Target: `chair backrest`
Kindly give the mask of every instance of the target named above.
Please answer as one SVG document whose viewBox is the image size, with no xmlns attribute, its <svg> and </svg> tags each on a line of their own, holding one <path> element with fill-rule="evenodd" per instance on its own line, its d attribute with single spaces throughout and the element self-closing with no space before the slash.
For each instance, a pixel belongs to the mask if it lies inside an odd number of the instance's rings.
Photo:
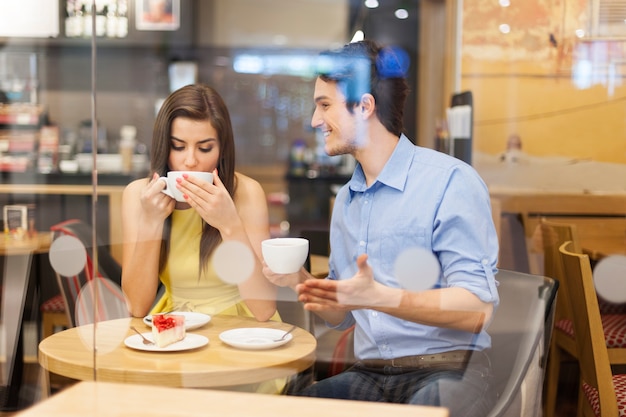
<svg viewBox="0 0 626 417">
<path fill-rule="evenodd" d="M 572 315 L 572 308 L 567 289 L 567 275 L 564 273 L 562 261 L 559 253 L 559 249 L 562 244 L 567 241 L 572 241 L 572 250 L 577 253 L 582 253 L 576 225 L 549 221 L 542 217 L 540 223 L 544 260 L 544 275 L 555 279 L 559 281 L 561 289 L 560 296 L 557 302 L 556 310 L 555 314 L 556 320 L 565 319 L 571 319 Z"/>
<path fill-rule="evenodd" d="M 582 253 L 576 225 L 572 224 L 555 222 L 542 218 L 540 221 L 541 232 L 544 255 L 544 275 L 558 280 L 563 277 L 563 269 L 561 259 L 559 253 L 559 249 L 562 244 L 567 241 L 572 241 L 572 250 L 577 253 Z"/>
<path fill-rule="evenodd" d="M 125 304 L 123 295 L 120 288 L 121 282 L 121 267 L 113 257 L 107 247 L 103 245 L 97 239 L 97 260 L 98 268 L 94 278 L 93 267 L 95 261 L 93 249 L 93 234 L 91 226 L 79 220 L 72 219 L 53 225 L 50 229 L 53 233 L 53 240 L 63 236 L 71 236 L 77 238 L 86 249 L 86 265 L 78 274 L 70 276 L 64 276 L 55 271 L 56 278 L 60 293 L 65 303 L 68 321 L 72 327 L 77 325 L 77 316 L 84 316 L 94 305 L 98 305 L 98 318 L 102 320 L 108 318 L 124 316 L 128 311 L 118 311 Z M 100 303 L 95 303 L 91 305 L 77 305 L 81 292 L 85 287 L 93 290 L 94 286 L 86 287 L 86 283 L 98 283 Z M 106 301 L 111 297 L 120 301 L 114 305 Z"/>
<path fill-rule="evenodd" d="M 488 329 L 493 344 L 490 355 L 495 380 L 494 388 L 498 390 L 498 401 L 487 417 L 538 415 L 541 406 L 541 393 L 548 345 L 552 334 L 552 324 L 554 317 L 555 299 L 559 283 L 552 278 L 505 270 L 500 270 L 496 276 L 499 286 L 500 304 Z"/>
<path fill-rule="evenodd" d="M 577 352 L 579 359 L 581 382 L 590 386 L 598 392 L 600 410 L 602 417 L 618 416 L 617 400 L 613 384 L 612 375 L 597 295 L 595 290 L 589 256 L 577 253 L 572 248 L 572 242 L 563 242 L 559 249 L 565 272 L 569 280 L 567 288 L 571 300 L 576 302 L 576 309 L 572 311 Z M 585 408 L 589 408 L 590 404 L 579 401 Z"/>
<path fill-rule="evenodd" d="M 498 401 L 487 417 L 538 415 L 541 405 L 541 390 L 545 368 L 547 351 L 552 333 L 552 325 L 554 317 L 555 300 L 559 284 L 552 278 L 505 270 L 500 270 L 496 277 L 499 283 L 500 304 L 488 329 L 492 342 L 490 357 L 495 379 L 493 386 L 498 390 Z M 338 341 L 334 351 L 331 366 L 331 375 L 341 372 L 354 361 L 353 350 L 352 327 L 344 332 Z"/>
</svg>

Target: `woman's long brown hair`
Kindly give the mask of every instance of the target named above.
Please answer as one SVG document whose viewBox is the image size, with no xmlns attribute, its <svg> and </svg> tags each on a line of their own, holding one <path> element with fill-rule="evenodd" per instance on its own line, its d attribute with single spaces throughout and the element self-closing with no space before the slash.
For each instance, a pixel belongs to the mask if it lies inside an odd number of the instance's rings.
<svg viewBox="0 0 626 417">
<path fill-rule="evenodd" d="M 182 117 L 198 121 L 209 121 L 217 133 L 220 149 L 220 154 L 217 168 L 219 176 L 232 198 L 236 190 L 235 169 L 235 153 L 234 138 L 230 116 L 227 107 L 222 98 L 213 88 L 203 84 L 194 84 L 185 86 L 171 93 L 162 105 L 155 120 L 151 151 L 151 171 L 156 172 L 161 176 L 166 176 L 171 169 L 168 165 L 168 161 L 171 148 L 171 128 L 174 118 Z M 206 268 L 209 257 L 222 240 L 219 231 L 204 222 L 200 245 L 200 274 Z M 171 233 L 171 216 L 166 219 L 163 233 L 159 266 L 161 272 L 165 266 L 169 252 L 169 244 Z"/>
</svg>

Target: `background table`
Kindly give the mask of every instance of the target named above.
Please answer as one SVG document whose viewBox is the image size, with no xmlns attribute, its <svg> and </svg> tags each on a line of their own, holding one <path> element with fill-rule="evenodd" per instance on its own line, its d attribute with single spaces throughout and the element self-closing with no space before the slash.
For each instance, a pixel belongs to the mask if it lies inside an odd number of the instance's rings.
<svg viewBox="0 0 626 417">
<path fill-rule="evenodd" d="M 226 387 L 259 382 L 291 376 L 312 366 L 315 360 L 316 338 L 304 329 L 298 328 L 292 332 L 293 339 L 285 345 L 269 350 L 242 350 L 228 346 L 219 339 L 219 334 L 225 330 L 248 327 L 259 327 L 289 330 L 290 324 L 277 322 L 259 322 L 253 319 L 234 316 L 214 316 L 208 324 L 191 332 L 209 337 L 209 344 L 198 349 L 176 352 L 149 352 L 128 348 L 123 343 L 124 338 L 134 334 L 128 325 L 133 325 L 142 332 L 151 331 L 139 318 L 111 320 L 97 324 L 97 336 L 108 349 L 94 357 L 93 351 L 82 342 L 81 334 L 93 334 L 93 325 L 81 326 L 57 333 L 43 340 L 39 346 L 39 363 L 49 372 L 80 380 L 91 380 L 158 385 L 174 387 Z"/>
<path fill-rule="evenodd" d="M 596 262 L 607 256 L 614 255 L 626 255 L 626 236 L 608 236 L 610 237 L 598 238 L 587 238 L 581 241 L 582 248 L 584 253 L 588 254 L 592 262 Z"/>
<path fill-rule="evenodd" d="M 22 374 L 23 357 L 23 350 L 21 346 L 21 335 L 26 297 L 29 286 L 30 272 L 32 264 L 32 256 L 36 254 L 47 253 L 51 243 L 51 233 L 45 232 L 19 240 L 14 239 L 7 235 L 0 235 L 0 259 L 4 260 L 0 267 L 4 267 L 1 297 L 2 313 L 2 321 L 6 334 L 5 344 L 6 360 L 4 364 L 0 389 L 0 409 L 13 409 L 17 407 Z"/>
<path fill-rule="evenodd" d="M 97 382 L 81 382 L 16 415 L 18 417 L 169 417 L 176 415 L 182 415 L 190 417 L 203 417 L 208 415 L 238 417 L 269 417 L 288 416 L 296 414 L 301 417 L 318 417 L 321 413 L 326 417 L 343 417 L 347 416 L 376 417 L 383 415 L 392 415 L 396 417 L 447 417 L 450 413 L 444 408 L 412 405 L 325 399 L 276 395 L 265 395 L 205 390 L 183 389 Z"/>
</svg>

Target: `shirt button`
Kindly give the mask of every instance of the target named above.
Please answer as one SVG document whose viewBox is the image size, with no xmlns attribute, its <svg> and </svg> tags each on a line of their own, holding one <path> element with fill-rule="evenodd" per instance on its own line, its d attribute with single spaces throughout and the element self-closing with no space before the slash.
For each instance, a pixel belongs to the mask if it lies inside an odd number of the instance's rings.
<svg viewBox="0 0 626 417">
<path fill-rule="evenodd" d="M 359 244 L 360 246 L 364 247 L 365 245 L 365 241 L 360 241 Z"/>
<path fill-rule="evenodd" d="M 374 311 L 373 313 L 372 311 L 372 317 L 377 317 L 378 316 L 378 312 Z"/>
<path fill-rule="evenodd" d="M 487 265 L 488 264 L 488 260 L 487 259 L 483 259 L 482 262 L 483 265 Z"/>
</svg>

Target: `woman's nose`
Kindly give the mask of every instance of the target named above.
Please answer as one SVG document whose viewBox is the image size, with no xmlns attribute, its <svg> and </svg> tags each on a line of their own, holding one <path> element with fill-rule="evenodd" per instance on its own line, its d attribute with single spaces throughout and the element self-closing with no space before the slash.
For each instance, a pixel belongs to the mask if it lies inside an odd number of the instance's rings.
<svg viewBox="0 0 626 417">
<path fill-rule="evenodd" d="M 197 159 L 194 152 L 192 151 L 186 153 L 184 162 L 187 167 L 192 167 L 196 165 L 197 163 Z"/>
</svg>

